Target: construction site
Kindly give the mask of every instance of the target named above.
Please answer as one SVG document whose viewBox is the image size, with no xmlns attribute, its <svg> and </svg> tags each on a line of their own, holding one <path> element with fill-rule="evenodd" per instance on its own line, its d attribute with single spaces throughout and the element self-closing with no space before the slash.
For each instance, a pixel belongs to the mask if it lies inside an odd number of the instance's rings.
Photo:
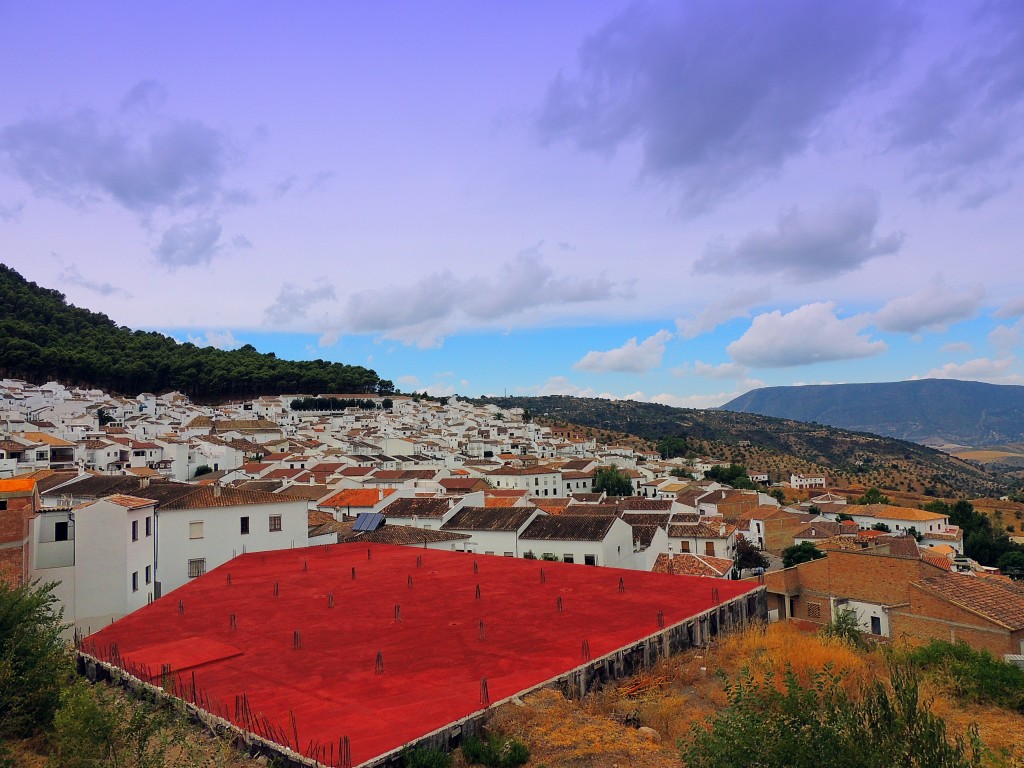
<svg viewBox="0 0 1024 768">
<path fill-rule="evenodd" d="M 706 642 L 719 633 L 767 617 L 765 588 L 757 583 L 649 573 L 560 563 L 380 545 L 334 544 L 329 546 L 242 555 L 79 642 L 79 669 L 92 678 L 110 678 L 146 695 L 175 699 L 210 726 L 233 736 L 241 748 L 273 755 L 285 764 L 344 768 L 398 764 L 402 750 L 413 745 L 449 748 L 477 729 L 492 708 L 542 686 L 558 687 L 569 696 L 581 696 L 596 684 L 649 668 L 657 658 Z"/>
</svg>

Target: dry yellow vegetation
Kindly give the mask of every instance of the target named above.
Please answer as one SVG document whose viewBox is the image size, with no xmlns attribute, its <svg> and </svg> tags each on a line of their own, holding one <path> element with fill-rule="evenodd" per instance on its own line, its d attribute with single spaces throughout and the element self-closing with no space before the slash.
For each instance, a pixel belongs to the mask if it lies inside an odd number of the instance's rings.
<svg viewBox="0 0 1024 768">
<path fill-rule="evenodd" d="M 746 667 L 759 680 L 771 673 L 781 687 L 781 673 L 790 667 L 804 683 L 827 665 L 842 679 L 841 685 L 855 695 L 863 683 L 889 677 L 884 650 L 859 651 L 840 640 L 802 633 L 789 624 L 776 624 L 766 629 L 754 629 L 724 638 L 708 649 L 694 650 L 659 662 L 651 671 L 589 695 L 583 700 L 567 700 L 556 691 L 546 690 L 525 698 L 522 706 L 508 705 L 496 712 L 490 726 L 506 735 L 523 740 L 529 747 L 533 766 L 607 768 L 652 768 L 669 765 L 681 765 L 677 743 L 727 702 L 723 676 L 732 678 Z M 1024 715 L 992 707 L 968 706 L 955 702 L 939 681 L 929 678 L 922 685 L 922 691 L 932 702 L 932 711 L 946 720 L 951 735 L 964 734 L 977 723 L 982 741 L 991 751 L 986 763 L 994 768 L 1024 768 Z"/>
</svg>

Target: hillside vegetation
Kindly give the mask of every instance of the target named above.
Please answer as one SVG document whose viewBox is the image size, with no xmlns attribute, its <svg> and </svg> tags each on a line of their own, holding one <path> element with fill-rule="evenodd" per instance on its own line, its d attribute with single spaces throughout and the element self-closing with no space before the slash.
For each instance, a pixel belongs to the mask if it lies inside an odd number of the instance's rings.
<svg viewBox="0 0 1024 768">
<path fill-rule="evenodd" d="M 327 393 L 368 393 L 393 391 L 393 384 L 367 368 L 318 360 L 301 362 L 280 360 L 273 354 L 262 354 L 249 344 L 231 352 L 179 342 L 161 333 L 136 331 L 115 324 L 108 316 L 69 305 L 61 292 L 41 287 L 0 263 L 0 376 L 39 382 L 54 380 L 73 386 L 102 389 L 112 393 L 134 395 L 144 391 L 157 393 L 178 390 L 199 401 L 302 392 Z"/>
<path fill-rule="evenodd" d="M 987 655 L 945 643 L 934 643 L 925 650 L 862 646 L 855 635 L 805 635 L 786 623 L 727 636 L 707 649 L 697 649 L 660 661 L 650 672 L 610 685 L 580 701 L 566 699 L 554 690 L 543 690 L 497 712 L 491 729 L 527 743 L 532 765 L 655 768 L 666 766 L 736 766 L 842 768 L 849 766 L 985 766 L 989 768 L 1021 768 L 1024 764 L 1024 715 L 1018 707 L 1024 692 L 1024 673 Z M 870 724 L 854 744 L 848 739 Z M 955 756 L 958 741 L 964 745 L 961 758 Z"/>
<path fill-rule="evenodd" d="M 930 444 L 956 444 L 975 447 L 1004 445 L 1024 440 L 1024 386 L 998 385 L 969 381 L 929 379 L 903 382 L 769 387 L 753 390 L 725 404 L 722 409 L 822 424 Z"/>
<path fill-rule="evenodd" d="M 552 423 L 573 424 L 597 434 L 607 431 L 628 432 L 654 445 L 671 438 L 683 439 L 688 453 L 733 461 L 748 468 L 770 472 L 772 481 L 788 480 L 790 472 L 824 472 L 837 487 L 867 488 L 872 487 L 944 497 L 1003 495 L 1013 484 L 1011 479 L 931 448 L 910 442 L 808 423 L 732 411 L 681 409 L 652 403 L 554 396 L 540 397 L 501 397 L 481 399 L 505 408 L 522 407 L 534 417 Z"/>
</svg>

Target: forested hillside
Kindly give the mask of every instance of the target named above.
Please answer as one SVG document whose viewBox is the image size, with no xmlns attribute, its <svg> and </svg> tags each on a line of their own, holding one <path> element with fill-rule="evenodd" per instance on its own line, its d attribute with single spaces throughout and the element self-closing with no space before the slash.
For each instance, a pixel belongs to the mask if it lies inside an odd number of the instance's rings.
<svg viewBox="0 0 1024 768">
<path fill-rule="evenodd" d="M 489 397 L 480 400 L 507 408 L 524 408 L 535 417 L 579 425 L 596 430 L 615 430 L 635 435 L 656 444 L 671 439 L 691 452 L 716 453 L 719 458 L 732 458 L 751 468 L 771 469 L 769 462 L 794 471 L 826 471 L 833 480 L 852 485 L 878 486 L 888 490 L 905 489 L 908 485 L 931 490 L 930 495 L 948 496 L 973 495 L 1002 495 L 1011 485 L 1011 480 L 931 448 L 905 441 L 831 427 L 752 414 L 718 410 L 684 409 L 637 401 L 578 398 L 566 396 L 537 397 Z M 806 466 L 792 460 L 807 462 Z"/>
<path fill-rule="evenodd" d="M 158 332 L 134 331 L 116 324 L 105 315 L 70 306 L 59 291 L 42 288 L 0 263 L 0 375 L 37 382 L 56 380 L 68 385 L 100 388 L 113 393 L 134 395 L 144 391 L 159 393 L 176 389 L 199 401 L 288 393 L 364 393 L 393 391 L 393 384 L 367 368 L 319 360 L 299 362 L 280 360 L 273 354 L 262 354 L 249 344 L 231 352 L 179 342 Z"/>
</svg>

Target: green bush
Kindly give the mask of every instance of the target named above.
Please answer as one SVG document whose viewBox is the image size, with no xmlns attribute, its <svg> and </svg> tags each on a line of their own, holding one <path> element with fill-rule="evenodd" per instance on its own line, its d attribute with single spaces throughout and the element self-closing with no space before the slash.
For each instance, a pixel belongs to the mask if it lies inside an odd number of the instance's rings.
<svg viewBox="0 0 1024 768">
<path fill-rule="evenodd" d="M 954 643 L 936 640 L 909 653 L 910 660 L 922 668 L 948 678 L 952 683 L 956 695 L 963 700 L 974 703 L 992 704 L 1024 713 L 1024 670 L 1000 660 L 987 651 L 974 649 L 962 642 Z"/>
<path fill-rule="evenodd" d="M 37 584 L 15 587 L 0 582 L 0 737 L 26 737 L 49 727 L 60 704 L 61 691 L 72 672 L 70 657 L 60 634 L 64 627 L 61 610 L 55 610 L 54 584 Z"/>
<path fill-rule="evenodd" d="M 964 739 L 947 740 L 944 721 L 930 713 L 926 703 L 920 702 L 917 676 L 911 665 L 890 665 L 891 689 L 877 682 L 864 687 L 858 700 L 850 697 L 839 685 L 839 677 L 828 668 L 814 675 L 809 685 L 803 686 L 791 668 L 785 673 L 780 691 L 771 675 L 758 681 L 747 670 L 726 686 L 728 704 L 714 714 L 709 727 L 695 726 L 687 739 L 680 742 L 681 755 L 688 768 L 733 768 L 737 766 L 757 766 L 761 768 L 889 768 L 893 766 L 913 766 L 917 768 L 973 768 L 981 765 L 981 748 L 975 729 Z"/>
<path fill-rule="evenodd" d="M 417 748 L 405 750 L 402 754 L 403 763 L 406 768 L 450 768 L 452 762 L 452 758 L 450 754 L 442 750 L 436 749 Z"/>
<path fill-rule="evenodd" d="M 92 685 L 80 679 L 68 685 L 63 694 L 61 706 L 55 716 L 51 741 L 50 768 L 92 768 L 96 766 L 116 766 L 124 768 L 161 768 L 164 764 L 170 737 L 160 732 L 167 722 L 164 713 L 145 704 L 131 700 L 102 685 Z"/>
<path fill-rule="evenodd" d="M 469 736 L 463 741 L 462 748 L 463 755 L 468 763 L 487 766 L 489 768 L 514 768 L 529 762 L 529 750 L 524 743 L 516 739 L 506 739 L 496 734 L 488 735 L 487 740 L 482 740 L 475 736 Z"/>
</svg>

